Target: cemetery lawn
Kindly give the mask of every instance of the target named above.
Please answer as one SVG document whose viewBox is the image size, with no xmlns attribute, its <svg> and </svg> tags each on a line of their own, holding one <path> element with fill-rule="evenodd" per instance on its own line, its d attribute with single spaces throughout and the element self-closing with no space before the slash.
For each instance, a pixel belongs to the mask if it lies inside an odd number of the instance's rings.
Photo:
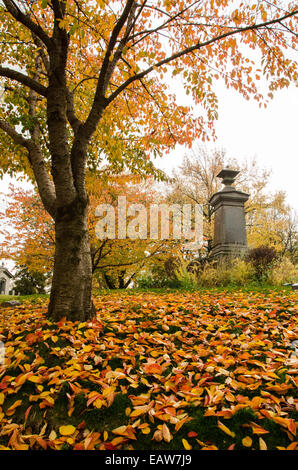
<svg viewBox="0 0 298 470">
<path fill-rule="evenodd" d="M 298 336 L 298 296 L 296 290 L 268 290 L 263 291 L 223 290 L 180 292 L 143 292 L 137 291 L 100 294 L 95 299 L 97 317 L 90 323 L 69 322 L 63 319 L 57 324 L 45 319 L 47 298 L 28 299 L 19 307 L 0 308 L 0 340 L 5 346 L 5 361 L 2 365 L 0 355 L 0 449 L 25 450 L 37 449 L 72 450 L 201 450 L 298 450 L 297 428 L 298 424 L 298 358 L 290 345 Z"/>
</svg>

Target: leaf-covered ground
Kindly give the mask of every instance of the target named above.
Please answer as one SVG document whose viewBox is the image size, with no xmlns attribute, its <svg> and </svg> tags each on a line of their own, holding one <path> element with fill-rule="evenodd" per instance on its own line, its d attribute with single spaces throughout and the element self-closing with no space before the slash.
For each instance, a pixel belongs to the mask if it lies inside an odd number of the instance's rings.
<svg viewBox="0 0 298 470">
<path fill-rule="evenodd" d="M 297 295 L 294 291 L 278 293 L 205 293 L 181 293 L 158 295 L 151 293 L 115 294 L 105 295 L 95 300 L 98 314 L 95 322 L 83 323 L 62 321 L 57 325 L 45 319 L 46 305 L 27 305 L 13 309 L 0 309 L 0 337 L 6 348 L 5 364 L 0 367 L 0 449 L 176 449 L 275 449 L 298 449 L 296 433 L 298 423 L 297 358 L 290 348 L 292 341 L 298 338 Z"/>
</svg>

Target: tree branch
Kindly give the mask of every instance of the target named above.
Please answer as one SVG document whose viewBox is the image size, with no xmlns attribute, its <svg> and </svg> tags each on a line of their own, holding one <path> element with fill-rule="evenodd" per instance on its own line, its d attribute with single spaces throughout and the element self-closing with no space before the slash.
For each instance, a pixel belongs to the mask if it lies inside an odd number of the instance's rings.
<svg viewBox="0 0 298 470">
<path fill-rule="evenodd" d="M 3 0 L 3 2 L 8 11 L 17 21 L 21 23 L 31 31 L 38 36 L 47 47 L 47 48 L 51 47 L 52 43 L 51 39 L 41 27 L 37 23 L 33 22 L 29 15 L 22 12 L 22 10 L 11 0 Z"/>
<path fill-rule="evenodd" d="M 229 31 L 220 35 L 210 39 L 202 43 L 197 43 L 180 51 L 179 51 L 164 59 L 149 67 L 145 70 L 139 73 L 132 76 L 119 86 L 117 90 L 113 93 L 107 99 L 108 105 L 126 88 L 135 81 L 143 78 L 150 73 L 155 69 L 167 64 L 175 60 L 196 50 L 198 50 L 230 36 L 244 32 L 257 30 L 278 23 L 280 23 L 284 20 L 293 16 L 298 13 L 298 9 L 279 18 L 262 23 L 251 25 L 245 27 L 234 29 L 233 31 Z"/>
<path fill-rule="evenodd" d="M 108 84 L 106 78 L 110 68 L 110 59 L 120 33 L 129 16 L 131 11 L 135 4 L 135 0 L 127 0 L 125 7 L 112 32 L 110 39 L 102 65 L 100 72 L 96 91 L 92 107 L 88 116 L 85 122 L 81 127 L 80 130 L 85 139 L 88 140 L 95 130 L 99 120 L 107 104 L 107 102 L 104 95 Z"/>
<path fill-rule="evenodd" d="M 22 73 L 12 69 L 5 67 L 0 66 L 0 76 L 8 78 L 16 81 L 28 87 L 40 95 L 46 97 L 47 95 L 47 88 L 35 80 Z"/>
<path fill-rule="evenodd" d="M 30 140 L 25 138 L 14 129 L 10 124 L 5 121 L 1 119 L 0 120 L 0 129 L 2 130 L 14 140 L 16 144 L 20 145 L 24 147 L 29 150 L 29 146 Z"/>
<path fill-rule="evenodd" d="M 0 118 L 0 129 L 2 130 L 13 139 L 16 144 L 22 146 L 28 150 L 28 158 L 36 179 L 36 180 L 42 200 L 46 209 L 53 218 L 55 217 L 56 203 L 56 198 L 54 188 L 46 169 L 45 163 L 39 148 L 37 146 L 31 139 L 26 139 L 20 134 L 8 123 Z"/>
<path fill-rule="evenodd" d="M 78 131 L 81 125 L 82 124 L 80 120 L 76 117 L 74 107 L 74 94 L 67 88 L 66 94 L 67 104 L 67 118 L 75 134 L 77 134 Z"/>
</svg>

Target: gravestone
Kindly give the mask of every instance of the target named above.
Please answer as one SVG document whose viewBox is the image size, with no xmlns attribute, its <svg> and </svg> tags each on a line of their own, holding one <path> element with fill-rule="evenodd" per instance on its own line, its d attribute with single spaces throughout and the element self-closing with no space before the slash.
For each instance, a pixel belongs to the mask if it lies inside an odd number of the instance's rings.
<svg viewBox="0 0 298 470">
<path fill-rule="evenodd" d="M 247 244 L 246 229 L 244 205 L 250 195 L 235 189 L 233 185 L 235 178 L 240 172 L 226 168 L 221 171 L 217 177 L 222 179 L 224 186 L 222 190 L 216 193 L 210 198 L 209 202 L 213 208 L 214 212 L 214 236 L 211 254 L 211 259 L 218 259 L 227 256 L 242 256 L 247 250 Z"/>
</svg>

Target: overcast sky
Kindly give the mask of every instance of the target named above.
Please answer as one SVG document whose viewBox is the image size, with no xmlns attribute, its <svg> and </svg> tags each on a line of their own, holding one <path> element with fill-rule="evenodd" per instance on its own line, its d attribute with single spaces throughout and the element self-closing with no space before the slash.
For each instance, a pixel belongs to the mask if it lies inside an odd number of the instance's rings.
<svg viewBox="0 0 298 470">
<path fill-rule="evenodd" d="M 226 89 L 223 85 L 218 85 L 217 90 L 219 102 L 219 118 L 216 124 L 217 143 L 207 143 L 206 147 L 212 148 L 216 147 L 225 149 L 228 157 L 239 159 L 239 162 L 255 157 L 259 167 L 264 167 L 272 170 L 270 190 L 285 190 L 287 197 L 287 202 L 298 211 L 298 86 L 293 85 L 287 89 L 276 92 L 275 96 L 266 109 L 259 107 L 257 102 L 253 100 L 246 100 L 234 90 Z M 157 166 L 167 171 L 177 168 L 181 162 L 186 151 L 183 147 L 178 147 L 175 151 L 161 159 L 154 160 Z"/>
</svg>

